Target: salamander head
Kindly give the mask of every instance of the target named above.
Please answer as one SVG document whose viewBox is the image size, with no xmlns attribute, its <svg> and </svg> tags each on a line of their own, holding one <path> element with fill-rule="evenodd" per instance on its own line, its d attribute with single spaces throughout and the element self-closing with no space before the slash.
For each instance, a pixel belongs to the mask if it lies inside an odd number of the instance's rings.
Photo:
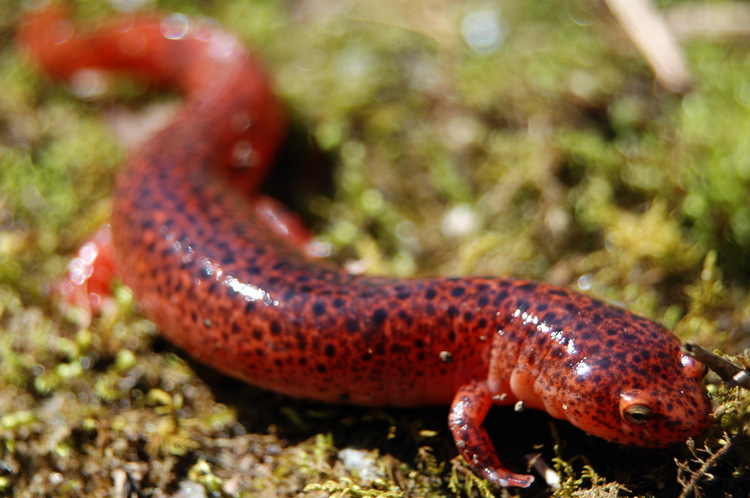
<svg viewBox="0 0 750 498">
<path fill-rule="evenodd" d="M 701 435 L 710 423 L 711 404 L 701 380 L 704 373 L 702 365 L 682 352 L 680 342 L 668 331 L 654 322 L 598 301 L 583 297 L 569 313 L 557 313 L 557 321 L 540 324 L 524 346 L 527 356 L 519 358 L 519 364 L 527 363 L 514 371 L 514 391 L 528 395 L 529 405 L 541 408 L 556 417 L 565 419 L 586 432 L 615 442 L 650 447 L 662 447 Z"/>
<path fill-rule="evenodd" d="M 666 331 L 657 329 L 658 336 L 648 338 L 649 346 L 639 345 L 640 340 L 611 352 L 582 345 L 574 361 L 567 363 L 566 371 L 553 382 L 559 388 L 545 389 L 546 393 L 554 393 L 552 397 L 543 396 L 545 405 L 552 403 L 557 409 L 555 414 L 564 418 L 587 432 L 614 442 L 652 447 L 660 447 L 679 442 L 700 435 L 710 424 L 711 405 L 701 380 L 704 372 L 701 364 L 681 352 L 679 341 Z"/>
<path fill-rule="evenodd" d="M 589 393 L 565 393 L 560 401 L 567 420 L 587 432 L 615 442 L 650 447 L 660 447 L 680 442 L 703 433 L 710 423 L 711 405 L 701 380 L 704 368 L 698 363 L 675 348 L 664 362 L 643 361 L 637 353 L 632 356 L 633 362 L 629 365 L 620 365 L 615 370 L 603 369 L 600 361 L 591 360 L 575 374 L 578 381 L 590 381 L 599 385 Z M 611 362 L 603 361 L 608 366 Z"/>
</svg>

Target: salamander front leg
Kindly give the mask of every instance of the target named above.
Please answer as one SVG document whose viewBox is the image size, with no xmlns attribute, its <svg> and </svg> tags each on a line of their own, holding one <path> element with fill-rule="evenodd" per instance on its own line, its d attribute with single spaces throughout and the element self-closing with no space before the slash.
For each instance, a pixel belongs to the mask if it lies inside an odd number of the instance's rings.
<svg viewBox="0 0 750 498">
<path fill-rule="evenodd" d="M 480 381 L 475 381 L 461 387 L 456 394 L 453 401 L 449 417 L 449 427 L 452 433 L 459 452 L 474 470 L 488 480 L 503 487 L 513 486 L 522 487 L 527 487 L 533 482 L 534 477 L 530 475 L 515 474 L 504 468 L 499 459 L 492 443 L 482 424 L 492 404 L 492 397 L 485 383 Z"/>
</svg>

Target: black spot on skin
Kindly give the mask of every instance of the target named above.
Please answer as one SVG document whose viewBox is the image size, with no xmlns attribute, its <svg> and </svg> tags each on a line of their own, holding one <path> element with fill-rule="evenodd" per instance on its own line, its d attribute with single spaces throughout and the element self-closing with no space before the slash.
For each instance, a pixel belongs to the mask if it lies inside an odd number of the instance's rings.
<svg viewBox="0 0 750 498">
<path fill-rule="evenodd" d="M 338 309 L 342 308 L 345 304 L 347 302 L 343 299 L 341 298 L 337 298 L 333 300 L 333 306 Z"/>
<path fill-rule="evenodd" d="M 465 288 L 461 286 L 457 286 L 459 287 L 454 287 L 451 291 L 451 295 L 457 298 L 463 296 L 465 292 Z"/>
<path fill-rule="evenodd" d="M 272 335 L 277 336 L 279 335 L 281 331 L 281 327 L 278 321 L 271 321 L 270 326 L 270 330 Z"/>
<path fill-rule="evenodd" d="M 378 327 L 382 325 L 385 321 L 387 317 L 387 313 L 385 309 L 381 308 L 377 308 L 374 312 L 371 318 L 374 326 Z"/>
<path fill-rule="evenodd" d="M 317 371 L 321 373 L 325 373 L 327 371 L 327 367 L 326 366 L 322 364 L 318 364 L 316 367 Z"/>
<path fill-rule="evenodd" d="M 358 331 L 359 331 L 359 321 L 355 319 L 347 319 L 345 324 L 346 328 L 349 333 L 354 333 Z"/>
<path fill-rule="evenodd" d="M 406 352 L 407 353 L 409 352 L 410 348 L 395 343 L 391 345 L 390 352 L 393 355 L 398 355 Z"/>
<path fill-rule="evenodd" d="M 500 290 L 496 295 L 493 302 L 496 306 L 501 304 L 507 299 L 509 295 L 507 291 L 505 290 Z"/>
<path fill-rule="evenodd" d="M 596 342 L 597 337 L 596 336 L 592 331 L 588 329 L 584 329 L 581 333 L 581 340 L 585 341 L 586 343 L 590 343 L 595 344 Z"/>
<path fill-rule="evenodd" d="M 303 332 L 299 331 L 297 331 L 295 335 L 298 345 L 297 343 L 297 348 L 301 351 L 305 351 L 307 348 L 307 339 Z"/>
<path fill-rule="evenodd" d="M 621 335 L 621 340 L 626 342 L 627 344 L 631 344 L 637 340 L 637 336 L 631 333 L 626 333 Z"/>
<path fill-rule="evenodd" d="M 516 289 L 521 291 L 532 292 L 537 288 L 536 284 L 532 282 L 527 282 L 522 285 L 517 286 Z"/>
<path fill-rule="evenodd" d="M 246 303 L 245 307 L 245 311 L 247 314 L 251 314 L 255 312 L 256 308 L 256 304 L 254 301 L 250 301 Z"/>
<path fill-rule="evenodd" d="M 313 306 L 313 314 L 318 317 L 322 316 L 322 315 L 326 314 L 326 307 L 325 303 L 320 302 L 316 302 Z"/>
<path fill-rule="evenodd" d="M 329 357 L 334 357 L 336 353 L 336 349 L 334 345 L 329 344 L 325 347 L 324 351 L 325 355 Z"/>
<path fill-rule="evenodd" d="M 200 269 L 198 273 L 200 278 L 201 278 L 205 279 L 209 277 L 213 274 L 213 270 L 209 267 L 205 266 L 201 268 Z"/>
<path fill-rule="evenodd" d="M 425 299 L 430 300 L 434 299 L 435 298 L 437 294 L 435 290 L 433 288 L 429 288 L 425 293 Z"/>
</svg>

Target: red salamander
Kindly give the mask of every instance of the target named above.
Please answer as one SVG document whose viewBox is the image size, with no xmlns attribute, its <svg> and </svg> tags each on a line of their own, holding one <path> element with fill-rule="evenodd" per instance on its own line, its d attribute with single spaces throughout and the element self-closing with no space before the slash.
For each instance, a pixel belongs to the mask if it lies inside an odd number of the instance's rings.
<svg viewBox="0 0 750 498">
<path fill-rule="evenodd" d="M 449 426 L 459 452 L 478 474 L 501 486 L 529 486 L 534 478 L 504 469 L 482 424 L 490 406 L 522 403 L 610 441 L 659 448 L 700 434 L 709 426 L 710 401 L 701 382 L 703 367 L 681 352 L 680 342 L 659 324 L 570 290 L 538 282 L 498 277 L 402 279 L 351 275 L 328 262 L 312 258 L 257 214 L 253 197 L 284 133 L 284 117 L 264 73 L 233 36 L 177 15 L 164 18 L 138 17 L 91 34 L 79 34 L 60 12 L 49 10 L 30 15 L 20 27 L 19 42 L 28 55 L 51 76 L 69 80 L 78 70 L 95 69 L 128 72 L 160 87 L 176 87 L 185 94 L 185 107 L 174 122 L 134 153 L 116 184 L 112 225 L 115 256 L 124 278 L 165 336 L 192 356 L 226 374 L 287 395 L 329 402 L 374 406 L 450 405 Z"/>
</svg>

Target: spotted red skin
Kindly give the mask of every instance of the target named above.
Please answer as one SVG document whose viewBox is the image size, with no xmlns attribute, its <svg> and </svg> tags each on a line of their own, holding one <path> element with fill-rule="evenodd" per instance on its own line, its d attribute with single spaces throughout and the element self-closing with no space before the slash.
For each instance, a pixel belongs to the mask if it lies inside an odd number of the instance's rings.
<svg viewBox="0 0 750 498">
<path fill-rule="evenodd" d="M 116 256 L 126 282 L 133 288 L 147 315 L 158 324 L 166 337 L 196 358 L 225 373 L 262 387 L 302 398 L 366 405 L 412 406 L 452 404 L 449 424 L 460 452 L 479 473 L 501 485 L 528 486 L 534 478 L 504 470 L 481 423 L 491 405 L 523 402 L 527 407 L 542 409 L 587 431 L 618 442 L 658 447 L 700 434 L 709 424 L 710 403 L 701 382 L 701 367 L 681 353 L 678 340 L 657 323 L 570 290 L 538 282 L 492 277 L 401 279 L 351 275 L 329 263 L 311 258 L 257 216 L 251 199 L 283 135 L 283 116 L 264 74 L 239 45 L 228 43 L 225 35 L 199 29 L 176 41 L 163 37 L 161 19 L 146 17 L 90 35 L 77 35 L 59 44 L 61 13 L 49 10 L 28 18 L 19 31 L 20 45 L 51 75 L 66 79 L 82 68 L 120 69 L 138 74 L 155 84 L 177 86 L 186 93 L 186 107 L 176 121 L 135 153 L 115 186 L 112 226 Z M 621 413 L 635 402 L 648 405 L 655 415 L 643 424 L 628 423 Z M 237 144 L 251 145 L 251 166 L 237 167 Z M 216 59 L 217 39 L 231 56 Z"/>
</svg>

